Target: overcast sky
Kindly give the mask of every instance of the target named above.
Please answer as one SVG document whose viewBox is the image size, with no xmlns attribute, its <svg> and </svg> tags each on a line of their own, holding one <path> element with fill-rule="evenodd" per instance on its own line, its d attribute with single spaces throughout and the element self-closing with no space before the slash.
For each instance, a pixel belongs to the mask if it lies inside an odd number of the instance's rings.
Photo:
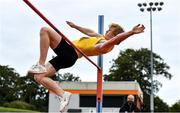
<svg viewBox="0 0 180 113">
<path fill-rule="evenodd" d="M 126 31 L 130 30 L 133 26 L 139 23 L 144 24 L 146 28 L 145 32 L 143 34 L 135 35 L 131 37 L 123 42 L 112 51 L 104 56 L 104 70 L 104 74 L 108 73 L 109 69 L 112 65 L 112 59 L 116 59 L 120 51 L 129 48 L 137 49 L 144 48 L 150 48 L 150 37 L 149 12 L 143 12 L 145 13 L 140 12 L 137 3 L 147 2 L 147 0 L 76 0 L 31 0 L 32 3 L 64 34 L 71 40 L 79 38 L 86 35 L 84 35 L 74 29 L 70 28 L 64 21 L 69 20 L 77 24 L 88 27 L 96 31 L 97 31 L 98 27 L 98 15 L 104 15 L 104 19 L 105 29 L 107 29 L 109 24 L 113 22 L 118 23 L 123 26 Z M 39 32 L 40 28 L 44 26 L 49 26 L 38 16 L 21 0 L 0 0 L 0 65 L 9 65 L 9 67 L 13 67 L 19 73 L 23 76 L 31 66 L 37 62 L 39 55 Z M 180 19 L 179 4 L 179 0 L 164 0 L 164 4 L 162 12 L 153 12 L 153 51 L 161 56 L 164 60 L 170 67 L 169 71 L 173 76 L 172 80 L 167 80 L 163 78 L 157 78 L 163 85 L 157 95 L 170 105 L 176 102 L 180 99 L 180 89 L 179 87 L 180 75 Z M 96 69 L 93 65 L 83 58 L 80 59 L 73 67 L 64 70 L 60 70 L 60 74 L 61 73 L 69 72 L 74 74 L 72 75 L 78 76 L 84 81 L 96 81 L 97 74 Z M 48 56 L 47 61 L 55 54 L 50 49 Z M 92 60 L 96 62 L 97 57 L 92 57 Z M 155 0 L 159 2 L 161 1 Z"/>
</svg>

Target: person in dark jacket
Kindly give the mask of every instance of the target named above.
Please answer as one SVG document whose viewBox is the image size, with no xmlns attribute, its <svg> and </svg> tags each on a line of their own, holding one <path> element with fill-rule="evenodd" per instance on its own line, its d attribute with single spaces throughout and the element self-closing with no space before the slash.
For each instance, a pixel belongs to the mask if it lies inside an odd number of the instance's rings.
<svg viewBox="0 0 180 113">
<path fill-rule="evenodd" d="M 134 96 L 132 95 L 128 95 L 127 100 L 127 102 L 120 108 L 119 113 L 123 112 L 128 113 L 140 112 L 140 111 L 137 107 L 134 102 Z"/>
</svg>

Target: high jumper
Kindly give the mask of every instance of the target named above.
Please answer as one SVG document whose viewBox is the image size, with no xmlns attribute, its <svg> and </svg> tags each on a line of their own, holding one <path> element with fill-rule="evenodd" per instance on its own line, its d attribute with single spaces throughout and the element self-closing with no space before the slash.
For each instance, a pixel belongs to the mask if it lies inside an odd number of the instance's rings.
<svg viewBox="0 0 180 113">
<path fill-rule="evenodd" d="M 109 29 L 106 31 L 105 35 L 102 35 L 88 28 L 80 26 L 72 22 L 68 21 L 65 22 L 70 26 L 70 27 L 75 29 L 88 36 L 86 37 L 82 37 L 79 39 L 72 41 L 72 42 L 68 39 L 54 26 L 50 23 L 48 23 L 52 25 L 50 25 L 54 30 L 51 29 L 47 27 L 42 27 L 40 31 L 40 55 L 39 59 L 36 64 L 31 67 L 28 71 L 28 73 L 30 73 L 34 75 L 34 80 L 48 89 L 54 92 L 60 100 L 60 112 L 61 112 L 65 111 L 68 104 L 71 96 L 72 94 L 69 92 L 64 91 L 57 83 L 50 78 L 48 78 L 54 76 L 57 71 L 61 69 L 70 67 L 74 65 L 77 60 L 78 59 L 79 59 L 83 56 L 87 57 L 91 56 L 95 56 L 105 54 L 111 51 L 115 46 L 116 45 L 118 45 L 123 41 L 129 37 L 135 34 L 143 33 L 145 28 L 143 24 L 139 24 L 135 26 L 130 30 L 126 32 L 124 32 L 123 28 L 119 25 L 114 23 L 109 25 Z M 49 47 L 55 52 L 57 56 L 53 58 L 49 61 L 46 64 L 47 53 L 48 55 L 48 49 Z M 28 0 L 23 0 L 27 3 L 28 3 Z M 45 21 L 48 21 L 47 24 L 49 21 L 45 19 Z"/>
</svg>

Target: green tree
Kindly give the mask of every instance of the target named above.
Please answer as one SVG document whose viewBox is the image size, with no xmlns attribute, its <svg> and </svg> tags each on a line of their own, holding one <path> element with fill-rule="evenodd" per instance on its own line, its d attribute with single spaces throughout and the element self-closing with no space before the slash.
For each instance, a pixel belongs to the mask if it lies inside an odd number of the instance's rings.
<svg viewBox="0 0 180 113">
<path fill-rule="evenodd" d="M 154 111 L 157 112 L 169 112 L 169 105 L 168 107 L 167 103 L 163 102 L 162 98 L 161 100 L 157 95 L 154 99 Z"/>
<path fill-rule="evenodd" d="M 13 69 L 15 68 L 11 68 L 8 66 L 1 66 L 0 64 L 0 103 L 13 101 L 19 98 L 18 97 L 16 90 L 17 90 L 16 84 L 17 86 L 18 81 L 17 81 L 20 75 Z"/>
<path fill-rule="evenodd" d="M 170 111 L 173 112 L 180 112 L 180 100 L 177 101 L 179 102 L 177 102 L 170 107 Z"/>
<path fill-rule="evenodd" d="M 137 80 L 135 81 L 139 82 L 141 88 L 144 94 L 144 103 L 146 107 L 146 111 L 149 111 L 150 105 L 149 106 L 150 101 L 149 97 L 151 89 L 151 76 L 150 71 L 151 67 L 150 62 L 150 51 L 146 48 L 142 48 L 138 50 L 130 49 L 128 49 L 124 51 L 120 51 L 120 53 L 117 59 L 113 60 L 113 64 L 111 68 L 110 69 L 110 74 L 108 74 L 104 75 L 104 80 L 107 81 L 132 81 Z M 155 77 L 160 76 L 164 77 L 168 79 L 171 79 L 172 75 L 168 72 L 169 67 L 160 56 L 154 53 L 153 54 L 153 63 L 154 61 L 153 68 L 154 66 L 153 75 Z M 153 83 L 154 93 L 158 92 L 160 87 L 163 85 L 157 80 L 154 80 Z"/>
<path fill-rule="evenodd" d="M 74 74 L 69 73 L 59 74 L 59 72 L 56 76 L 56 80 L 61 81 L 72 81 L 77 82 L 81 81 L 80 77 L 76 76 L 72 75 Z"/>
<path fill-rule="evenodd" d="M 19 95 L 21 100 L 33 105 L 35 105 L 38 110 L 43 111 L 47 111 L 48 101 L 48 90 L 46 89 L 41 85 L 37 84 L 31 76 L 23 76 L 25 77 L 20 77 L 19 81 L 18 90 L 18 95 Z"/>
</svg>

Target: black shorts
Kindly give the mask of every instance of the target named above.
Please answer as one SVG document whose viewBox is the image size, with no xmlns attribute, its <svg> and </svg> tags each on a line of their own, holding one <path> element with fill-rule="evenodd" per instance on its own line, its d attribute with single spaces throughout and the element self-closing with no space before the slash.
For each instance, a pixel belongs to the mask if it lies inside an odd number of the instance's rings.
<svg viewBox="0 0 180 113">
<path fill-rule="evenodd" d="M 56 54 L 57 56 L 52 59 L 49 61 L 55 69 L 57 72 L 59 69 L 71 67 L 73 64 L 74 66 L 74 64 L 78 58 L 78 56 L 74 48 L 70 45 L 62 38 L 62 39 L 58 46 L 54 49 L 53 50 Z"/>
</svg>

